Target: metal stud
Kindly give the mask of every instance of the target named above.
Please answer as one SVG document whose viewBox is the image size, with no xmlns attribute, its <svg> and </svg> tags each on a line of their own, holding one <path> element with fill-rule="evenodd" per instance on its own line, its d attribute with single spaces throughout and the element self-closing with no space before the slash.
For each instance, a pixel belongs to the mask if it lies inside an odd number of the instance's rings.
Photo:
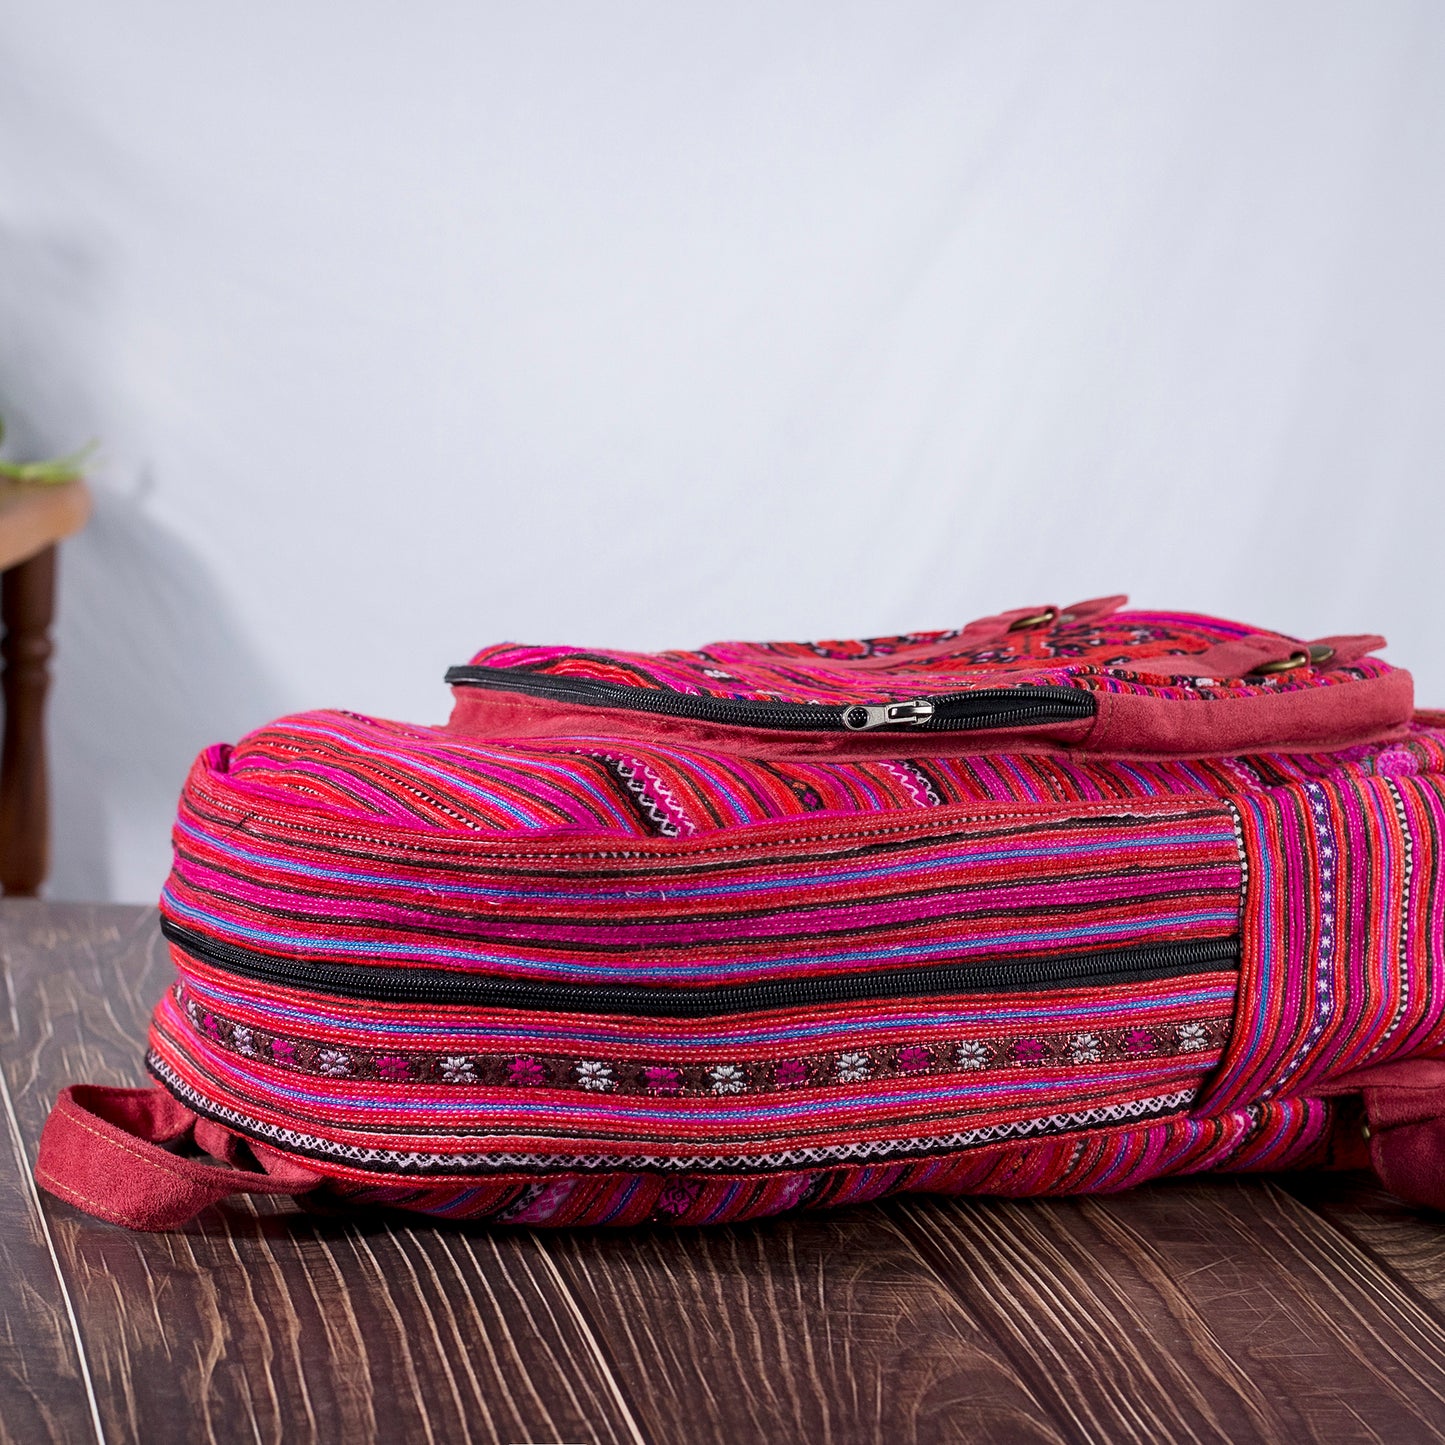
<svg viewBox="0 0 1445 1445">
<path fill-rule="evenodd" d="M 1015 620 L 1008 626 L 1008 631 L 1014 631 L 1031 629 L 1051 624 L 1058 619 L 1058 609 L 1051 606 L 1037 613 L 1028 615 Z"/>
</svg>

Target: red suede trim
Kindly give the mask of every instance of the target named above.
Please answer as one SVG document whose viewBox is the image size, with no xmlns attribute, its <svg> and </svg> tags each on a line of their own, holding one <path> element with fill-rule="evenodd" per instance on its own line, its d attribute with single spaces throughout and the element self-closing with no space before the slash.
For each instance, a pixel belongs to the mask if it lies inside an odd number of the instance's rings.
<svg viewBox="0 0 1445 1445">
<path fill-rule="evenodd" d="M 717 725 L 624 709 L 579 706 L 517 694 L 458 687 L 448 729 L 478 738 L 604 737 L 745 754 L 757 758 L 814 757 L 852 758 L 920 753 L 936 756 L 1071 750 L 1141 759 L 1183 756 L 1230 756 L 1265 750 L 1285 752 L 1320 751 L 1393 737 L 1412 719 L 1413 682 L 1409 673 L 1397 669 L 1376 679 L 1223 700 L 1168 700 L 1128 693 L 1097 692 L 1097 717 L 1024 729 L 964 732 L 798 733 Z"/>
<path fill-rule="evenodd" d="M 1325 660 L 1331 668 L 1343 667 L 1385 646 L 1385 639 L 1377 635 L 1354 635 L 1323 638 L 1313 642 L 1303 642 L 1276 634 L 1259 633 L 1216 644 L 1200 651 L 1142 658 L 1129 665 L 1128 670 L 1136 673 L 1185 678 L 1233 679 L 1246 677 L 1264 664 L 1281 661 L 1312 647 L 1328 647 L 1331 655 Z"/>
<path fill-rule="evenodd" d="M 1169 654 L 1138 659 L 1128 665 L 1126 670 L 1138 674 L 1185 678 L 1232 679 L 1243 678 L 1265 663 L 1285 660 L 1303 651 L 1305 644 L 1278 635 L 1257 634 L 1214 644 L 1200 651 L 1183 654 Z"/>
<path fill-rule="evenodd" d="M 1432 1118 L 1396 1127 L 1373 1129 L 1370 1144 L 1371 1160 L 1381 1181 L 1388 1190 L 1408 1202 L 1445 1211 L 1445 1094 L 1436 1091 L 1431 1097 L 1434 1111 Z M 1373 1114 L 1370 1091 L 1366 1092 L 1367 1109 Z"/>
<path fill-rule="evenodd" d="M 565 737 L 599 737 L 695 748 L 713 752 L 737 752 L 749 757 L 894 757 L 913 751 L 935 756 L 952 756 L 987 751 L 1054 751 L 1085 740 L 1094 722 L 1089 718 L 1033 728 L 1024 738 L 1017 729 L 986 732 L 909 734 L 896 731 L 872 733 L 828 732 L 809 733 L 717 725 L 625 709 L 573 705 L 521 695 L 458 687 L 448 730 L 485 739 Z"/>
<path fill-rule="evenodd" d="M 1326 1097 L 1357 1093 L 1362 1096 L 1369 1127 L 1370 1160 L 1384 1187 L 1409 1202 L 1445 1211 L 1445 1060 L 1413 1059 L 1361 1070 L 1331 1081 L 1318 1091 Z"/>
<path fill-rule="evenodd" d="M 196 1116 L 161 1088 L 124 1089 L 79 1084 L 62 1090 L 43 1130 L 34 1175 L 39 1186 L 90 1214 L 133 1229 L 153 1231 L 177 1228 L 205 1208 L 235 1193 L 300 1194 L 318 1186 L 322 1176 L 285 1157 L 264 1149 L 252 1149 L 266 1173 L 209 1163 L 171 1153 L 160 1145 L 181 1142 L 194 1134 L 199 1145 L 233 1161 L 240 1156 L 236 1140 L 229 1132 L 210 1122 L 199 1128 Z"/>
<path fill-rule="evenodd" d="M 1327 751 L 1359 743 L 1382 740 L 1401 730 L 1413 717 L 1413 679 L 1407 671 L 1396 670 L 1379 677 L 1332 686 L 1254 695 L 1230 700 L 1167 700 L 1127 693 L 1100 693 L 1094 728 L 1082 748 L 1090 753 L 1136 756 L 1232 756 L 1258 751 Z"/>
<path fill-rule="evenodd" d="M 1334 651 L 1328 665 L 1332 667 L 1346 666 L 1369 654 L 1388 646 L 1384 636 L 1369 634 L 1328 636 L 1318 639 L 1308 645 L 1329 647 Z"/>
</svg>

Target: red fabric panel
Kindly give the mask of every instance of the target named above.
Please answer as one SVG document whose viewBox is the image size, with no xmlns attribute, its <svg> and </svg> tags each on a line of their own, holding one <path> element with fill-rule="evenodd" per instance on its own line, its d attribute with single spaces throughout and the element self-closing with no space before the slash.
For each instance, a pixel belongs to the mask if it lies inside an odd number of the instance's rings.
<svg viewBox="0 0 1445 1445">
<path fill-rule="evenodd" d="M 1413 712 L 1413 679 L 1408 672 L 1397 670 L 1375 678 L 1333 687 L 1206 701 L 1164 700 L 1135 694 L 1100 692 L 1094 728 L 1082 747 L 1091 754 L 1148 757 L 1241 755 L 1257 751 L 1328 751 L 1367 741 L 1383 741 L 1408 724 Z"/>
<path fill-rule="evenodd" d="M 897 757 L 900 752 L 899 732 L 796 732 L 722 725 L 619 708 L 577 705 L 511 693 L 456 686 L 449 730 L 462 735 L 490 739 L 588 736 L 632 739 L 674 747 L 691 747 L 719 753 L 738 753 L 751 758 L 786 757 Z M 1095 721 L 1086 717 L 1079 720 L 1041 726 L 1028 730 L 1033 744 L 1019 738 L 1019 729 L 927 734 L 926 752 L 934 757 L 991 751 L 1056 751 L 1085 738 Z"/>
<path fill-rule="evenodd" d="M 1221 699 L 1190 701 L 1097 691 L 1097 717 L 1022 729 L 926 733 L 926 752 L 939 757 L 994 752 L 1084 751 L 1094 755 L 1151 758 L 1230 756 L 1260 751 L 1327 751 L 1367 741 L 1382 741 L 1401 731 L 1413 716 L 1413 681 L 1409 673 L 1399 669 L 1376 678 L 1330 687 Z M 618 708 L 585 707 L 512 693 L 458 687 L 448 729 L 459 734 L 490 739 L 589 736 L 636 739 L 755 757 L 837 757 L 898 756 L 901 735 L 898 731 L 798 733 L 720 725 Z"/>
</svg>

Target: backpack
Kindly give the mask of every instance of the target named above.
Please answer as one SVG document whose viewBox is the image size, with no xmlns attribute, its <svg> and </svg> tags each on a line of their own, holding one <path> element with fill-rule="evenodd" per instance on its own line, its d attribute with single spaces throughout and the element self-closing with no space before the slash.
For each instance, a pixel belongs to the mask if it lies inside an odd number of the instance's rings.
<svg viewBox="0 0 1445 1445">
<path fill-rule="evenodd" d="M 184 787 L 160 914 L 177 972 L 151 1023 L 148 1089 L 66 1088 L 45 1127 L 36 1180 L 86 1212 L 136 1228 L 171 1228 L 233 1193 L 312 1194 L 457 1218 L 563 1226 L 726 1222 L 913 1191 L 1017 1196 L 1112 1190 L 1194 1171 L 1366 1166 L 1407 1199 L 1445 1207 L 1445 893 L 1437 860 L 1445 835 L 1445 715 L 1414 712 L 1410 675 L 1378 658 L 1375 635 L 1301 640 L 1206 616 L 1127 610 L 1114 598 L 1003 613 L 952 630 L 839 642 L 733 643 L 651 654 L 498 644 L 448 672 L 456 703 L 445 727 L 412 726 L 334 710 L 292 715 L 199 756 Z"/>
</svg>

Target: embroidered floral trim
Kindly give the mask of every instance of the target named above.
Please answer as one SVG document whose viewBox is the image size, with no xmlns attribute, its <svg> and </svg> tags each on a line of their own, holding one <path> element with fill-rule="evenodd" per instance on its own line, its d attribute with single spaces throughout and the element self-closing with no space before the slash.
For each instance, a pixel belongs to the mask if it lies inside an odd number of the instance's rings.
<svg viewBox="0 0 1445 1445">
<path fill-rule="evenodd" d="M 588 1058 L 542 1053 L 404 1053 L 393 1049 L 376 1053 L 272 1034 L 232 1022 L 207 1008 L 181 985 L 175 993 L 194 1029 L 214 1045 L 251 1059 L 329 1078 L 434 1085 L 564 1089 L 658 1097 L 751 1094 L 799 1088 L 854 1084 L 869 1080 L 1044 1067 L 1078 1067 L 1219 1052 L 1227 1039 L 1231 1020 L 1225 1016 L 1138 1027 L 1070 1033 L 964 1038 L 930 1037 L 928 1041 L 803 1055 L 783 1060 L 678 1062 Z"/>
<path fill-rule="evenodd" d="M 604 1061 L 587 1060 L 576 1063 L 575 1070 L 577 1082 L 585 1089 L 593 1091 L 607 1091 L 616 1087 L 612 1067 Z"/>
<path fill-rule="evenodd" d="M 748 1082 L 747 1075 L 741 1066 L 733 1064 L 715 1065 L 707 1071 L 712 1082 L 712 1092 L 719 1094 L 739 1093 L 744 1091 Z"/>
<path fill-rule="evenodd" d="M 1192 1022 L 1181 1025 L 1178 1030 L 1178 1047 L 1181 1052 L 1192 1052 L 1208 1048 L 1210 1042 L 1207 1030 L 1202 1024 Z"/>
<path fill-rule="evenodd" d="M 810 1166 L 850 1160 L 876 1160 L 944 1152 L 1017 1138 L 1038 1137 L 1069 1130 L 1161 1118 L 1192 1106 L 1198 1094 L 1193 1087 L 1112 1104 L 1072 1109 L 1019 1120 L 1008 1120 L 942 1136 L 861 1140 L 839 1145 L 799 1146 L 771 1154 L 718 1156 L 677 1154 L 612 1155 L 597 1153 L 579 1155 L 497 1152 L 417 1153 L 327 1139 L 251 1117 L 202 1095 L 185 1082 L 161 1056 L 151 1050 L 146 1065 L 177 1097 L 205 1116 L 214 1118 L 251 1136 L 267 1139 L 294 1151 L 338 1159 L 355 1167 L 418 1173 L 499 1173 L 527 1169 L 587 1172 L 638 1169 L 680 1171 L 759 1171 Z"/>
</svg>

